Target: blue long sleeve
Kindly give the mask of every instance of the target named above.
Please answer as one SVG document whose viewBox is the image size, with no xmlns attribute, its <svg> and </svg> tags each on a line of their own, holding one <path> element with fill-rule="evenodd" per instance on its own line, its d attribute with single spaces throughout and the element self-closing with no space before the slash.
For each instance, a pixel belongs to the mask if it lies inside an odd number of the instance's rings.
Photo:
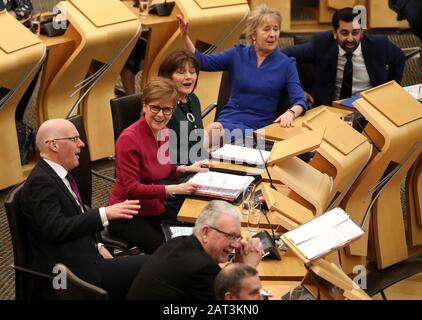
<svg viewBox="0 0 422 320">
<path fill-rule="evenodd" d="M 221 53 L 209 55 L 204 55 L 197 50 L 195 54 L 200 62 L 202 71 L 228 71 L 230 76 L 231 92 L 229 100 L 220 113 L 217 120 L 227 129 L 239 128 L 243 130 L 248 129 L 256 130 L 272 123 L 275 119 L 280 97 L 283 90 L 287 89 L 291 106 L 298 104 L 307 109 L 307 105 L 297 71 L 295 59 L 287 57 L 277 49 L 270 54 L 258 68 L 256 57 L 255 48 L 251 46 L 236 45 L 236 46 Z"/>
</svg>

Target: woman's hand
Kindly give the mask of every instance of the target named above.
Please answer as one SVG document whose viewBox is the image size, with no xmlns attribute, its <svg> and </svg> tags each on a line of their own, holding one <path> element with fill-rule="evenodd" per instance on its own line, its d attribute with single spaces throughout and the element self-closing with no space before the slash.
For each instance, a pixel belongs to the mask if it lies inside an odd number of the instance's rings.
<svg viewBox="0 0 422 320">
<path fill-rule="evenodd" d="M 294 120 L 303 113 L 304 109 L 304 107 L 300 105 L 294 105 L 284 113 L 275 120 L 274 123 L 280 123 L 280 126 L 283 127 L 289 128 L 290 127 L 294 127 Z"/>
<path fill-rule="evenodd" d="M 166 192 L 167 195 L 172 196 L 183 194 L 191 194 L 195 192 L 200 186 L 198 184 L 187 182 L 188 183 L 183 183 L 175 185 L 167 185 L 165 186 Z"/>
<path fill-rule="evenodd" d="M 182 15 L 179 14 L 175 17 L 177 17 L 179 24 L 179 28 L 182 40 L 185 48 L 193 54 L 195 54 L 195 47 L 189 36 L 188 24 Z"/>
<path fill-rule="evenodd" d="M 185 172 L 191 172 L 189 173 L 200 172 L 206 172 L 210 170 L 208 169 L 212 167 L 212 164 L 207 160 L 200 160 L 202 161 L 198 161 L 193 164 L 189 166 L 185 167 Z"/>
<path fill-rule="evenodd" d="M 294 120 L 295 118 L 292 112 L 291 111 L 287 111 L 284 113 L 275 120 L 274 123 L 280 123 L 280 126 L 285 128 L 294 127 Z"/>
<path fill-rule="evenodd" d="M 179 14 L 175 17 L 177 17 L 179 24 L 179 28 L 181 35 L 181 37 L 187 37 L 188 35 L 188 23 L 185 21 L 183 16 Z"/>
</svg>

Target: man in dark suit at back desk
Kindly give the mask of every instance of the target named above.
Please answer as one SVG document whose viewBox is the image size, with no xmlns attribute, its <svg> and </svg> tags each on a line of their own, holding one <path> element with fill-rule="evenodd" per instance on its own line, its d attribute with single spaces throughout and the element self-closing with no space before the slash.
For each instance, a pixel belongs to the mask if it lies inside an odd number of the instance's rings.
<svg viewBox="0 0 422 320">
<path fill-rule="evenodd" d="M 382 84 L 392 80 L 400 83 L 403 73 L 405 61 L 405 57 L 401 49 L 393 44 L 383 35 L 372 35 L 364 33 L 361 24 L 366 17 L 362 16 L 352 8 L 347 7 L 336 11 L 332 19 L 333 31 L 316 33 L 308 43 L 288 47 L 282 51 L 287 55 L 296 58 L 298 63 L 305 62 L 313 64 L 315 71 L 315 77 L 310 99 L 316 105 L 331 105 L 334 100 L 348 98 L 362 91 Z"/>
<path fill-rule="evenodd" d="M 134 256 L 118 258 L 113 258 L 104 246 L 96 244 L 95 233 L 107 226 L 109 220 L 120 219 L 131 219 L 138 211 L 140 207 L 138 200 L 127 201 L 103 208 L 85 210 L 75 181 L 68 172 L 79 165 L 79 153 L 85 144 L 80 140 L 78 131 L 72 123 L 64 119 L 54 119 L 43 122 L 38 131 L 36 141 L 42 158 L 34 168 L 30 174 L 24 185 L 20 201 L 28 235 L 29 263 L 31 269 L 50 275 L 55 264 L 61 262 L 82 279 L 106 290 L 112 299 L 120 299 L 124 298 L 135 276 L 146 260 L 148 256 Z M 54 298 L 53 282 L 42 282 L 39 278 L 33 282 L 33 298 L 37 299 Z"/>
</svg>

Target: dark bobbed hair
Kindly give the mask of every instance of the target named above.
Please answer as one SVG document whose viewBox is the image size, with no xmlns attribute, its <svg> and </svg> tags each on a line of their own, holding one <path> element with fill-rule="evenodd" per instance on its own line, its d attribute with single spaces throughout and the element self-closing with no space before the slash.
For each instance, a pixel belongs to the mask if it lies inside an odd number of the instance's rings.
<svg viewBox="0 0 422 320">
<path fill-rule="evenodd" d="M 183 49 L 178 49 L 173 51 L 161 62 L 158 73 L 160 77 L 171 79 L 174 72 L 179 68 L 183 66 L 186 62 L 190 62 L 194 67 L 198 77 L 200 70 L 200 65 L 198 59 L 192 53 L 187 50 Z M 195 89 L 197 84 L 197 80 L 193 88 Z"/>
<path fill-rule="evenodd" d="M 358 14 L 357 12 L 353 12 L 353 8 L 349 7 L 345 7 L 345 8 L 340 9 L 335 12 L 332 18 L 332 26 L 335 31 L 339 28 L 340 19 L 342 21 L 348 22 L 352 22 Z"/>
</svg>

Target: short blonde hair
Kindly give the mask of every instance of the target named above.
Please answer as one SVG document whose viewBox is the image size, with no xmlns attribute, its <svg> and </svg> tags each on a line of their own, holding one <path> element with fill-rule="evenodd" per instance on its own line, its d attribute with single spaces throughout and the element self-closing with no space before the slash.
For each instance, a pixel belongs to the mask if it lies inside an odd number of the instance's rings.
<svg viewBox="0 0 422 320">
<path fill-rule="evenodd" d="M 178 95 L 177 88 L 175 84 L 172 80 L 160 77 L 149 81 L 145 87 L 142 92 L 142 103 L 145 105 L 149 104 L 150 102 L 158 99 L 167 101 L 171 101 L 174 107 L 176 106 L 178 99 Z"/>
<path fill-rule="evenodd" d="M 261 21 L 266 20 L 274 18 L 277 22 L 281 30 L 282 17 L 279 11 L 264 4 L 258 6 L 252 11 L 248 17 L 246 24 L 246 30 L 245 32 L 246 38 L 249 44 L 252 44 L 253 42 L 252 36 L 255 34 Z"/>
</svg>

